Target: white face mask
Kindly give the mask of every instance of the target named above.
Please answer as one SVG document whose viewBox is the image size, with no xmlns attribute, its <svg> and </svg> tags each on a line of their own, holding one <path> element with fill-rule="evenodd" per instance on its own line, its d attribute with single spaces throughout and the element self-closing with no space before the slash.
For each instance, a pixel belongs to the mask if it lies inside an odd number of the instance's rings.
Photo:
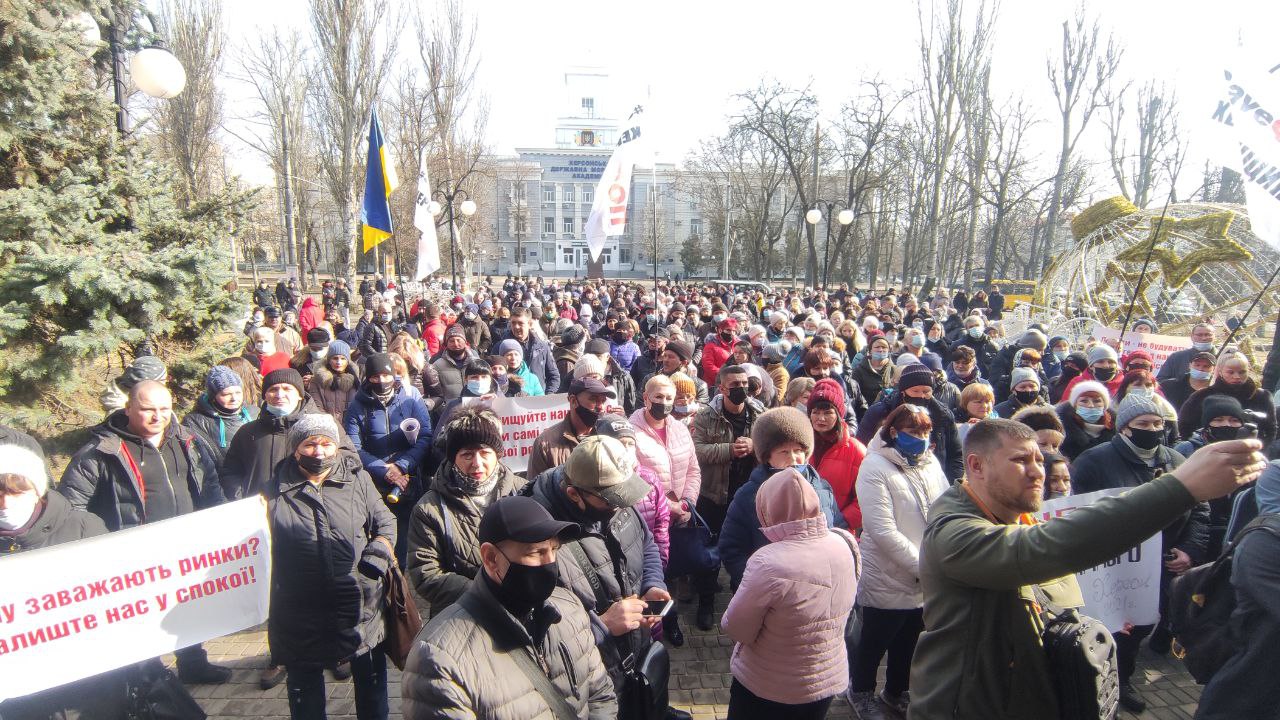
<svg viewBox="0 0 1280 720">
<path fill-rule="evenodd" d="M 11 531 L 25 526 L 31 519 L 40 500 L 34 490 L 29 490 L 18 495 L 6 495 L 4 509 L 0 509 L 0 529 Z"/>
<path fill-rule="evenodd" d="M 310 353 L 313 358 L 318 360 L 322 360 L 327 357 L 329 350 L 327 345 L 318 350 L 314 348 L 310 348 Z"/>
<path fill-rule="evenodd" d="M 273 344 L 268 341 L 254 342 L 255 350 L 260 354 L 270 354 L 273 350 Z"/>
</svg>

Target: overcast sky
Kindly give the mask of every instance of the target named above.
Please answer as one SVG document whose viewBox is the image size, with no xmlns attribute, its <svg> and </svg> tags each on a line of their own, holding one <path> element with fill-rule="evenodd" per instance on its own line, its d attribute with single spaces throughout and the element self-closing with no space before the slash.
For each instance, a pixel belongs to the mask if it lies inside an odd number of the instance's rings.
<svg viewBox="0 0 1280 720">
<path fill-rule="evenodd" d="M 488 141 L 495 153 L 512 154 L 515 148 L 553 146 L 555 117 L 564 114 L 563 72 L 571 66 L 592 65 L 607 67 L 614 81 L 614 104 L 620 108 L 646 103 L 646 132 L 663 162 L 677 162 L 702 140 L 723 131 L 734 93 L 756 86 L 766 76 L 799 85 L 811 83 L 822 103 L 822 116 L 835 119 L 840 103 L 855 93 L 859 78 L 877 75 L 901 88 L 919 74 L 917 4 L 910 0 L 826 0 L 739 1 L 660 0 L 606 3 L 554 0 L 473 0 L 465 5 L 478 18 L 479 88 L 490 98 Z M 1247 45 L 1277 51 L 1273 33 L 1280 27 L 1280 4 L 1270 0 L 1087 0 L 1086 6 L 1099 12 L 1127 49 L 1121 74 L 1140 81 L 1153 77 L 1176 86 L 1193 143 L 1191 172 L 1196 175 L 1210 144 L 1199 110 L 1210 103 L 1203 87 L 1212 81 L 1216 58 L 1242 38 Z M 1073 14 L 1076 0 L 1004 0 L 997 23 L 993 56 L 993 96 L 997 104 L 1023 94 L 1042 118 L 1035 140 L 1047 168 L 1055 162 L 1053 100 L 1045 73 L 1045 58 L 1060 47 L 1062 21 Z M 235 55 L 240 43 L 271 25 L 299 25 L 307 33 L 307 0 L 224 0 Z M 233 166 L 253 182 L 271 182 L 271 174 L 254 152 L 228 137 Z M 229 117 L 251 99 L 244 88 L 227 82 Z M 416 62 L 412 24 L 407 22 L 401 57 Z M 1085 151 L 1100 155 L 1102 136 L 1087 138 Z"/>
</svg>

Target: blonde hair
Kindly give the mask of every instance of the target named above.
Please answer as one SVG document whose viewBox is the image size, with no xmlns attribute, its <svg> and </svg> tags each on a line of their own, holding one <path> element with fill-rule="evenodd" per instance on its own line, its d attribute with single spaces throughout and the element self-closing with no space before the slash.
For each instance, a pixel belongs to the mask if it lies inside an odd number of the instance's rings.
<svg viewBox="0 0 1280 720">
<path fill-rule="evenodd" d="M 789 406 L 794 405 L 798 399 L 806 393 L 811 392 L 816 383 L 814 379 L 806 376 L 802 376 L 791 380 L 788 384 L 786 394 L 782 404 Z"/>
</svg>

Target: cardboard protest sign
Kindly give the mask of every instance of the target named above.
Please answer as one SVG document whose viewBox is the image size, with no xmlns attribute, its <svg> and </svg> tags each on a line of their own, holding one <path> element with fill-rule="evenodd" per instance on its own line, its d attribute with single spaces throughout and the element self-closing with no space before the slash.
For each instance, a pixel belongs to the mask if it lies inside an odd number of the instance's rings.
<svg viewBox="0 0 1280 720">
<path fill-rule="evenodd" d="M 1077 573 L 1077 580 L 1085 600 L 1084 613 L 1100 621 L 1112 632 L 1121 631 L 1127 622 L 1134 625 L 1152 625 L 1159 620 L 1159 590 L 1162 559 L 1162 536 L 1157 533 L 1128 551 L 1095 567 Z M 1128 488 L 1116 488 L 1050 500 L 1044 503 L 1039 518 L 1043 520 L 1066 514 L 1077 508 L 1088 506 L 1102 498 L 1123 494 Z"/>
<path fill-rule="evenodd" d="M 161 655 L 262 623 L 268 616 L 270 579 L 270 541 L 265 501 L 257 496 L 175 518 L 76 542 L 10 556 L 0 562 L 0 699 L 22 696 Z"/>
<path fill-rule="evenodd" d="M 490 407 L 502 420 L 502 435 L 504 451 L 502 461 L 512 472 L 524 472 L 528 466 L 528 457 L 534 441 L 545 430 L 564 419 L 568 411 L 567 393 L 534 397 L 494 397 Z"/>
</svg>

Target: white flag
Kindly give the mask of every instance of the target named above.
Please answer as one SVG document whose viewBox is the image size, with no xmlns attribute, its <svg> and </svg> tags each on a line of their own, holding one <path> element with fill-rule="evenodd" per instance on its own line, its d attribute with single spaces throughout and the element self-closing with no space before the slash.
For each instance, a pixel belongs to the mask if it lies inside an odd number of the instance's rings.
<svg viewBox="0 0 1280 720">
<path fill-rule="evenodd" d="M 640 118 L 643 108 L 638 106 L 629 119 L 631 127 L 624 131 L 596 188 L 591 212 L 586 224 L 587 243 L 592 261 L 597 261 L 604 248 L 606 237 L 622 235 L 626 228 L 626 215 L 629 198 L 632 172 L 637 154 L 638 140 L 641 135 Z"/>
<path fill-rule="evenodd" d="M 414 226 L 422 232 L 418 243 L 417 268 L 414 277 L 414 282 L 420 282 L 441 267 L 439 248 L 435 218 L 428 209 L 432 198 L 426 167 L 422 165 L 419 176 L 418 192 L 415 202 Z"/>
<path fill-rule="evenodd" d="M 1230 68 L 1224 68 L 1217 105 L 1212 116 L 1213 122 L 1229 135 L 1237 152 L 1231 162 L 1224 163 L 1242 173 L 1245 186 L 1250 222 L 1254 232 L 1272 246 L 1280 248 L 1280 119 L 1280 71 L 1267 72 L 1269 66 L 1240 52 Z"/>
</svg>

